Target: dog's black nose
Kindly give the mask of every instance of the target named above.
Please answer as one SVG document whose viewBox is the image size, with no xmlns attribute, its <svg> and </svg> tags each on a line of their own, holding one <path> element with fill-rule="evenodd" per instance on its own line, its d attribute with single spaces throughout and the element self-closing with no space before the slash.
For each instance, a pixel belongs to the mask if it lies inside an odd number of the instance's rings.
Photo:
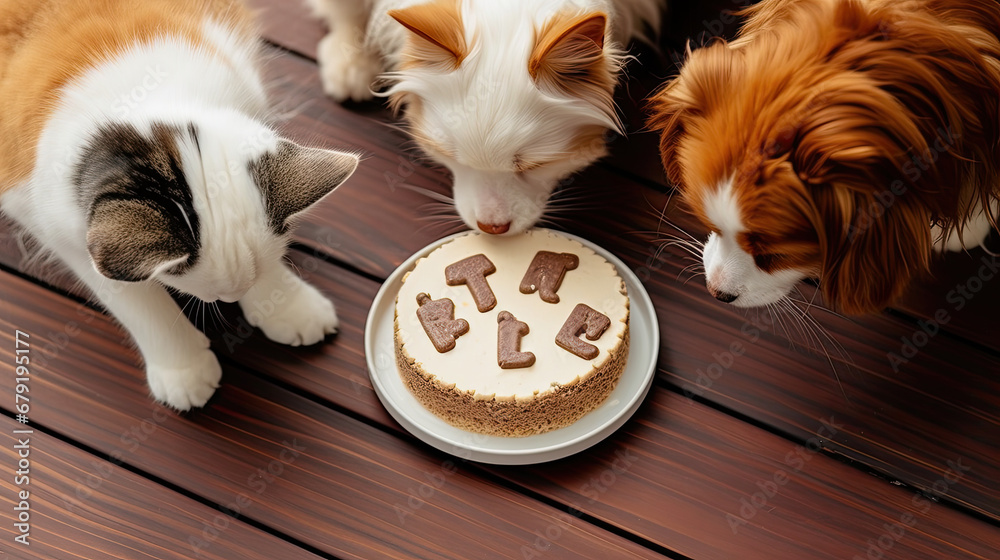
<svg viewBox="0 0 1000 560">
<path fill-rule="evenodd" d="M 713 293 L 714 297 L 720 301 L 724 303 L 731 303 L 737 299 L 740 296 L 724 292 L 718 291 Z"/>
</svg>

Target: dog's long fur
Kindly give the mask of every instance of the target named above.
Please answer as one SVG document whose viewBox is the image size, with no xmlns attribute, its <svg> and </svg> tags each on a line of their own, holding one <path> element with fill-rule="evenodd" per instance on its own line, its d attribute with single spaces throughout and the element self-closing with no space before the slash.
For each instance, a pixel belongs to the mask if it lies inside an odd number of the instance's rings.
<svg viewBox="0 0 1000 560">
<path fill-rule="evenodd" d="M 744 12 L 748 19 L 737 40 L 692 51 L 678 76 L 654 97 L 652 127 L 661 133 L 661 152 L 668 178 L 678 187 L 688 205 L 712 232 L 703 252 L 709 290 L 721 300 L 748 307 L 769 304 L 782 298 L 803 277 L 818 277 L 827 303 L 847 313 L 871 313 L 893 302 L 913 278 L 928 268 L 935 248 L 957 249 L 979 245 L 991 230 L 1000 186 L 1000 5 L 993 0 L 766 0 Z"/>
<path fill-rule="evenodd" d="M 605 154 L 605 130 L 620 128 L 612 97 L 623 57 L 623 44 L 647 28 L 655 32 L 664 0 L 308 0 L 318 14 L 328 21 L 331 31 L 318 48 L 325 91 L 337 100 L 370 98 L 372 82 L 383 72 L 384 93 L 394 107 L 401 108 L 411 133 L 426 154 L 449 169 L 454 177 L 454 204 L 467 226 L 496 234 L 519 232 L 535 224 L 544 212 L 551 193 L 561 179 L 580 170 Z"/>
</svg>

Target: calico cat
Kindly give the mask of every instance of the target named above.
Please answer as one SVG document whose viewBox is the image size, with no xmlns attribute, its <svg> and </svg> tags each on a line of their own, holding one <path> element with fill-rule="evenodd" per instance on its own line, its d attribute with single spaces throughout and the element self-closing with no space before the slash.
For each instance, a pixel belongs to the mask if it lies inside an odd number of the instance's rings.
<svg viewBox="0 0 1000 560">
<path fill-rule="evenodd" d="M 152 397 L 180 411 L 204 405 L 218 386 L 222 372 L 205 336 L 185 318 L 166 287 L 209 301 L 239 302 L 249 321 L 276 342 L 294 345 L 316 344 L 339 327 L 333 303 L 289 270 L 283 260 L 293 220 L 351 176 L 359 161 L 355 154 L 302 147 L 280 137 L 266 121 L 267 101 L 259 67 L 260 47 L 249 11 L 231 0 L 0 0 L 0 208 L 75 273 L 134 338 L 144 362 Z"/>
</svg>

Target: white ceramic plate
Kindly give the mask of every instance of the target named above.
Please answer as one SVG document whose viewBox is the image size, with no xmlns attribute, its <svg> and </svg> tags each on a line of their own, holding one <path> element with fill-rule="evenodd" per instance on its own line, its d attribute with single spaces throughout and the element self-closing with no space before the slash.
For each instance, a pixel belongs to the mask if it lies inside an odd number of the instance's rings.
<svg viewBox="0 0 1000 560">
<path fill-rule="evenodd" d="M 519 438 L 506 438 L 473 433 L 452 426 L 423 407 L 404 385 L 397 368 L 394 352 L 394 318 L 395 300 L 405 273 L 412 269 L 416 261 L 463 232 L 435 242 L 418 252 L 401 265 L 385 282 L 376 296 L 368 316 L 365 332 L 365 350 L 369 372 L 375 391 L 390 414 L 407 430 L 425 443 L 460 458 L 485 463 L 515 465 L 541 463 L 569 456 L 596 444 L 616 431 L 638 408 L 648 391 L 654 378 L 659 345 L 659 330 L 652 302 L 635 274 L 616 257 L 604 249 L 576 236 L 558 232 L 589 247 L 614 265 L 626 283 L 630 301 L 630 346 L 628 362 L 616 388 L 602 405 L 570 426 L 538 435 Z"/>
</svg>

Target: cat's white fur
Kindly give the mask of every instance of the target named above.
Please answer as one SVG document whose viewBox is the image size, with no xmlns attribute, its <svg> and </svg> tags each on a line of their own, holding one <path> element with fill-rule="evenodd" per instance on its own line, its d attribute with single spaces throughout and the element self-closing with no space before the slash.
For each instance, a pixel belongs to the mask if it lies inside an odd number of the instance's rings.
<svg viewBox="0 0 1000 560">
<path fill-rule="evenodd" d="M 565 11 L 584 13 L 600 12 L 608 15 L 613 42 L 605 50 L 617 61 L 621 56 L 620 47 L 649 27 L 656 31 L 665 0 L 461 0 L 461 11 L 465 36 L 472 50 L 455 72 L 420 67 L 399 71 L 408 31 L 388 15 L 388 11 L 423 4 L 430 0 L 307 0 L 316 14 L 326 20 L 331 30 L 319 45 L 318 55 L 325 92 L 338 101 L 370 99 L 372 83 L 384 70 L 391 88 L 383 94 L 408 93 L 420 98 L 420 121 L 412 123 L 418 143 L 429 156 L 453 172 L 455 209 L 468 227 L 494 233 L 492 225 L 513 235 L 532 226 L 544 215 L 550 196 L 561 180 L 591 164 L 606 153 L 603 137 L 580 146 L 579 137 L 589 126 L 620 130 L 617 117 L 599 100 L 542 92 L 528 73 L 528 64 L 537 31 L 556 14 Z M 514 163 L 519 159 L 553 161 L 548 165 L 519 173 Z"/>
<path fill-rule="evenodd" d="M 206 337 L 185 318 L 164 284 L 207 301 L 238 301 L 251 323 L 277 342 L 295 345 L 316 343 L 339 328 L 333 303 L 289 270 L 282 260 L 288 239 L 270 232 L 260 191 L 249 175 L 247 162 L 275 149 L 280 138 L 263 120 L 268 112 L 265 88 L 258 68 L 259 46 L 241 40 L 221 26 L 207 22 L 205 31 L 220 55 L 195 49 L 184 41 L 166 37 L 144 46 L 137 46 L 96 67 L 64 89 L 61 102 L 39 139 L 35 169 L 27 182 L 8 191 L 0 200 L 3 209 L 71 270 L 131 334 L 144 360 L 150 389 L 155 399 L 182 411 L 204 405 L 219 385 L 222 371 Z M 182 128 L 193 122 L 200 132 L 198 147 L 185 140 L 178 147 L 200 222 L 200 256 L 195 266 L 181 277 L 164 273 L 175 263 L 164 263 L 150 281 L 129 283 L 108 279 L 95 268 L 87 248 L 87 217 L 71 179 L 86 143 L 97 127 L 109 123 L 130 124 L 147 135 L 153 123 L 174 124 Z"/>
</svg>

